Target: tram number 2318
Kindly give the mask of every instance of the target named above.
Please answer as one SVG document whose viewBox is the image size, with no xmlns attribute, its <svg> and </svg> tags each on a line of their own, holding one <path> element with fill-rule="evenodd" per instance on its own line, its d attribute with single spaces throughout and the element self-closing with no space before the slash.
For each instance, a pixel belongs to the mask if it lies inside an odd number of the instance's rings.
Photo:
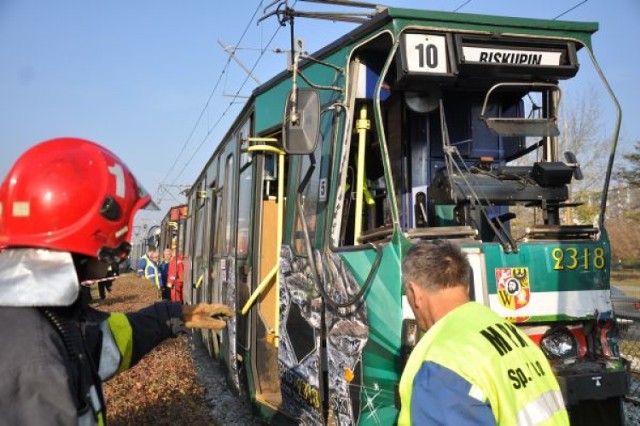
<svg viewBox="0 0 640 426">
<path fill-rule="evenodd" d="M 405 60 L 405 65 L 407 73 L 425 74 L 444 74 L 448 73 L 448 61 L 446 41 L 446 37 L 442 35 L 418 34 L 404 34 L 403 52 Z"/>
<path fill-rule="evenodd" d="M 605 248 L 599 247 L 574 247 L 571 246 L 562 248 L 556 247 L 550 252 L 554 263 L 553 270 L 562 270 L 566 269 L 570 270 L 579 269 L 590 270 L 592 267 L 598 270 L 603 270 L 606 266 Z"/>
</svg>

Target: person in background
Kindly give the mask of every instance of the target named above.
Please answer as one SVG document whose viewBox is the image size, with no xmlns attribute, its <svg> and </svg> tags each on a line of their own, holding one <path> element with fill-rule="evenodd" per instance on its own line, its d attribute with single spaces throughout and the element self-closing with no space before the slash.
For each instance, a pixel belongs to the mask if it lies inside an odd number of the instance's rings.
<svg viewBox="0 0 640 426">
<path fill-rule="evenodd" d="M 160 272 L 158 267 L 159 263 L 159 253 L 155 249 L 150 253 L 150 257 L 146 261 L 144 269 L 144 278 L 148 280 L 155 285 L 158 291 L 158 294 L 161 298 L 162 290 Z"/>
<path fill-rule="evenodd" d="M 162 300 L 171 300 L 171 284 L 168 280 L 170 262 L 171 262 L 173 255 L 171 249 L 168 248 L 163 251 L 163 259 L 160 260 L 158 264 L 158 270 L 160 275 L 160 279 L 161 295 Z"/>
<path fill-rule="evenodd" d="M 183 256 L 174 256 L 169 264 L 168 281 L 167 281 L 171 288 L 171 300 L 176 302 L 183 303 L 183 293 L 182 295 L 184 280 L 183 276 L 184 270 Z"/>
<path fill-rule="evenodd" d="M 19 157 L 0 186 L 0 319 L 0 333 L 3 349 L 0 354 L 0 423 L 15 425 L 104 425 L 107 417 L 101 382 L 133 366 L 146 354 L 164 340 L 186 332 L 186 328 L 222 329 L 233 312 L 224 305 L 184 305 L 168 302 L 160 302 L 131 313 L 107 313 L 92 308 L 80 288 L 106 275 L 107 267 L 125 258 L 131 250 L 130 240 L 134 215 L 141 208 L 152 205 L 150 198 L 121 160 L 104 147 L 83 139 L 61 138 L 41 143 L 29 149 Z"/>
<path fill-rule="evenodd" d="M 415 315 L 417 326 L 425 332 L 411 353 L 402 375 L 399 387 L 401 407 L 398 425 L 568 425 L 569 421 L 558 382 L 544 354 L 523 332 L 484 305 L 469 300 L 468 292 L 472 277 L 472 270 L 465 253 L 455 243 L 438 240 L 417 244 L 409 249 L 402 262 L 402 282 L 408 302 Z"/>
<path fill-rule="evenodd" d="M 147 268 L 147 266 L 152 260 L 153 255 L 156 251 L 155 247 L 150 245 L 147 248 L 146 254 L 139 258 L 137 264 L 137 273 L 139 277 L 145 276 L 145 272 Z"/>
<path fill-rule="evenodd" d="M 108 266 L 106 278 L 112 278 L 111 280 L 99 281 L 98 286 L 99 296 L 102 301 L 106 298 L 106 291 L 111 292 L 112 286 L 114 281 L 119 274 L 118 263 L 113 263 Z"/>
</svg>

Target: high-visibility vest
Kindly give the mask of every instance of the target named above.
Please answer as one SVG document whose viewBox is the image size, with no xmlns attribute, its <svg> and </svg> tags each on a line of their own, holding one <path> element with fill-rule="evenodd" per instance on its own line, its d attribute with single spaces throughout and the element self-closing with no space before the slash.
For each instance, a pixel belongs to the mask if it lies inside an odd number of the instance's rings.
<svg viewBox="0 0 640 426">
<path fill-rule="evenodd" d="M 401 409 L 398 425 L 411 425 L 411 407 L 414 378 L 425 362 L 433 362 L 454 372 L 471 384 L 469 396 L 489 404 L 498 425 L 569 425 L 568 416 L 557 380 L 544 354 L 524 333 L 483 305 L 473 302 L 469 302 L 455 309 L 436 322 L 420 340 L 412 352 L 402 375 L 399 387 L 401 402 Z"/>
<path fill-rule="evenodd" d="M 159 289 L 161 288 L 160 284 L 160 280 L 159 271 L 156 263 L 154 262 L 145 255 L 143 257 L 146 263 L 144 269 L 144 274 L 145 278 L 156 284 L 157 288 Z"/>
</svg>

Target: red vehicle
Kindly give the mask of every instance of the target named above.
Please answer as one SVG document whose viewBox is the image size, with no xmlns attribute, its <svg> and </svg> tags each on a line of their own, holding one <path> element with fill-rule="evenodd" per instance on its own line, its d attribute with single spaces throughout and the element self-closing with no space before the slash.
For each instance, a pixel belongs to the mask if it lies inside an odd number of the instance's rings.
<svg viewBox="0 0 640 426">
<path fill-rule="evenodd" d="M 161 222 L 159 240 L 160 244 L 158 248 L 161 251 L 167 249 L 172 249 L 173 256 L 169 267 L 168 281 L 171 286 L 171 300 L 182 302 L 183 300 L 182 290 L 184 281 L 184 267 L 183 263 L 184 255 L 184 232 L 187 215 L 187 205 L 171 207 Z"/>
</svg>

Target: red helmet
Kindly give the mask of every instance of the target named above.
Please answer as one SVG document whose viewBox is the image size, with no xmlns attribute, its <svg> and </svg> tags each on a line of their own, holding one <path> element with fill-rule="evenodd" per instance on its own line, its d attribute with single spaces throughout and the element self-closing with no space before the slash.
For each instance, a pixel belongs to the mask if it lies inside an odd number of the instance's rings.
<svg viewBox="0 0 640 426">
<path fill-rule="evenodd" d="M 74 138 L 60 138 L 43 142 L 27 150 L 16 162 L 0 187 L 0 249 L 7 247 L 38 247 L 82 254 L 111 262 L 124 258 L 130 250 L 129 244 L 134 216 L 137 210 L 151 203 L 150 196 L 139 185 L 129 170 L 119 158 L 107 149 L 90 141 Z"/>
</svg>

